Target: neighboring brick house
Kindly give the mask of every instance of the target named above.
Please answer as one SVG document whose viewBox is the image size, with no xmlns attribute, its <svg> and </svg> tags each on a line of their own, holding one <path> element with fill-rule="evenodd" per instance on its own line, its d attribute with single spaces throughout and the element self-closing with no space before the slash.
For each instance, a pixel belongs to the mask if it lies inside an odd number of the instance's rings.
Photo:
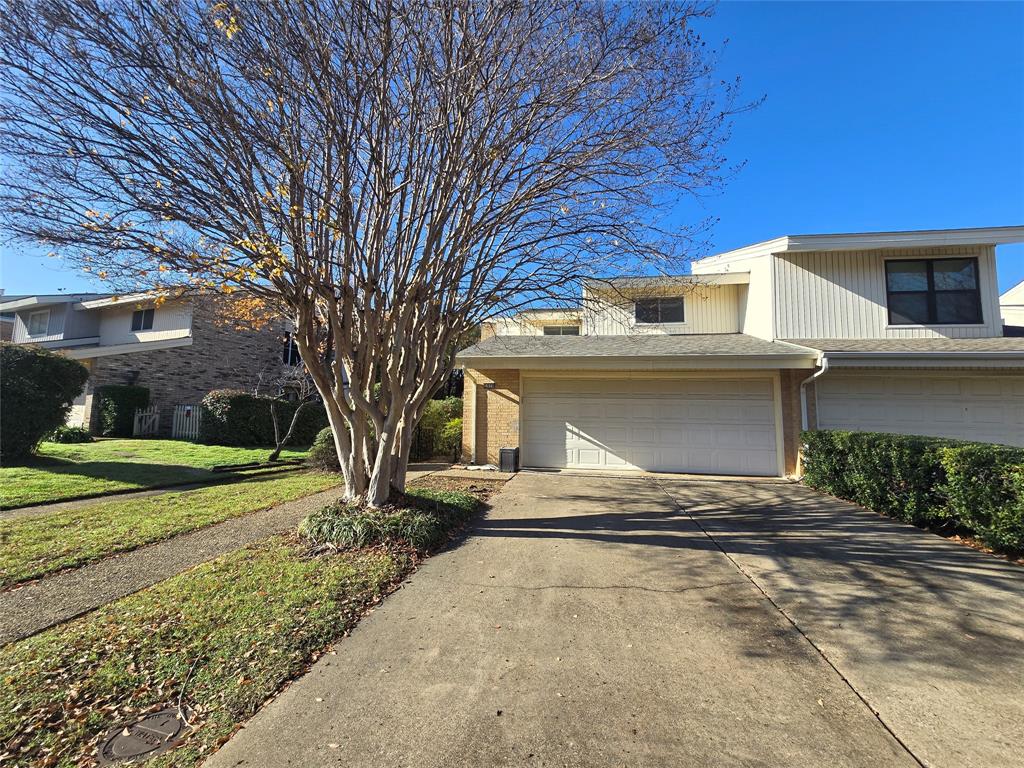
<svg viewBox="0 0 1024 768">
<path fill-rule="evenodd" d="M 160 409 L 159 434 L 170 436 L 175 405 L 197 405 L 210 390 L 225 388 L 252 390 L 262 379 L 264 383 L 280 375 L 289 364 L 297 362 L 284 322 L 266 324 L 258 329 L 239 329 L 229 314 L 230 299 L 199 296 L 170 299 L 158 304 L 155 294 L 141 294 L 119 297 L 95 294 L 32 296 L 0 303 L 0 312 L 14 312 L 13 343 L 36 344 L 59 351 L 89 367 L 90 379 L 74 405 L 68 423 L 96 431 L 96 388 L 107 384 L 135 384 L 150 389 L 150 404 Z"/>
</svg>

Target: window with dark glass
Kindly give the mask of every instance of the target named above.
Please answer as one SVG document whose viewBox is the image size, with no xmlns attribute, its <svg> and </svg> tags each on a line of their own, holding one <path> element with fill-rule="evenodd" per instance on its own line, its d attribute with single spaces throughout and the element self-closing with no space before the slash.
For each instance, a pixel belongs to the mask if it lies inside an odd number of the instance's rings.
<svg viewBox="0 0 1024 768">
<path fill-rule="evenodd" d="M 131 329 L 133 332 L 151 330 L 153 326 L 154 312 L 153 308 L 138 310 L 133 312 L 131 324 Z"/>
<path fill-rule="evenodd" d="M 556 325 L 552 326 L 543 326 L 543 335 L 572 335 L 576 336 L 580 335 L 580 327 L 576 325 Z"/>
<path fill-rule="evenodd" d="M 286 365 L 291 366 L 295 366 L 299 365 L 301 358 L 297 345 L 291 333 L 286 331 L 283 341 L 282 362 Z"/>
<path fill-rule="evenodd" d="M 978 264 L 976 259 L 949 258 L 944 259 L 894 260 L 886 261 L 886 276 L 889 323 L 895 325 L 977 324 L 983 322 L 978 277 Z"/>
<path fill-rule="evenodd" d="M 635 301 L 635 323 L 642 324 L 678 323 L 684 322 L 684 306 L 682 297 L 669 297 L 665 298 L 643 299 Z"/>
</svg>

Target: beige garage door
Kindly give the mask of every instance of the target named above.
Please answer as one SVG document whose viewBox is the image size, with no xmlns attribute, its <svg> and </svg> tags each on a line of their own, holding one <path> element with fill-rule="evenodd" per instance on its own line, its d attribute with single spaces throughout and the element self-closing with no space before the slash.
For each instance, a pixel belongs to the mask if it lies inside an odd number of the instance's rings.
<svg viewBox="0 0 1024 768">
<path fill-rule="evenodd" d="M 852 373 L 832 371 L 816 382 L 818 426 L 823 429 L 844 429 L 938 436 L 1024 446 L 1024 376 L 1008 376 L 994 372 L 988 375 L 942 375 L 921 371 Z"/>
<path fill-rule="evenodd" d="M 779 474 L 773 378 L 697 379 L 552 379 L 525 377 L 523 392 L 522 462 L 523 466 L 592 469 L 633 469 L 660 471 L 774 476 Z"/>
</svg>

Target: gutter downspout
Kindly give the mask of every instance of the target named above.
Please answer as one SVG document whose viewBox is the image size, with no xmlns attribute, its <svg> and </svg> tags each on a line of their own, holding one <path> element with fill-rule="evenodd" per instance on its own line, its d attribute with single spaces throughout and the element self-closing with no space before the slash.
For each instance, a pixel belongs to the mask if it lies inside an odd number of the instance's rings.
<svg viewBox="0 0 1024 768">
<path fill-rule="evenodd" d="M 816 372 L 801 382 L 799 387 L 801 407 L 801 423 L 802 431 L 806 431 L 809 427 L 809 421 L 808 406 L 806 390 L 807 385 L 824 375 L 829 369 L 829 362 L 826 355 L 822 353 L 819 359 L 818 363 L 820 367 Z M 802 467 L 802 450 L 798 450 L 796 472 L 797 478 L 801 478 L 803 474 Z"/>
<path fill-rule="evenodd" d="M 800 383 L 801 419 L 801 425 L 803 431 L 809 429 L 809 419 L 806 389 L 807 385 L 819 378 L 828 372 L 829 368 L 829 360 L 823 352 L 818 361 L 820 368 L 813 374 Z"/>
</svg>

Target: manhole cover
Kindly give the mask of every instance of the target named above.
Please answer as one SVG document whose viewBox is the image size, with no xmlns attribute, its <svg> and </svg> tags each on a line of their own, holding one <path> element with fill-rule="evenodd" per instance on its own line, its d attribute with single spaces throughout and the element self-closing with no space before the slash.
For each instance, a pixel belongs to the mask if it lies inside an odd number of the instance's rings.
<svg viewBox="0 0 1024 768">
<path fill-rule="evenodd" d="M 113 730 L 106 735 L 99 745 L 98 756 L 101 765 L 131 761 L 137 763 L 163 753 L 174 747 L 184 739 L 190 729 L 180 716 L 178 710 L 174 708 L 151 713 L 132 723 Z"/>
</svg>

